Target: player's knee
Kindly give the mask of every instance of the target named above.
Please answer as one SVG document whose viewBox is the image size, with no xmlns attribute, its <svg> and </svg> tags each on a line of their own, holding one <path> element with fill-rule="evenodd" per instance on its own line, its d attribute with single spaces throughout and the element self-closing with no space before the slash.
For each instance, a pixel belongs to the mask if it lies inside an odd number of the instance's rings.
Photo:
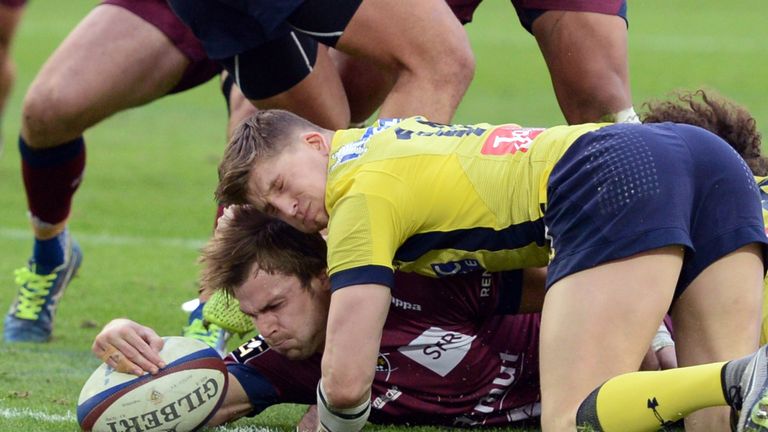
<svg viewBox="0 0 768 432">
<path fill-rule="evenodd" d="M 468 41 L 464 35 L 451 37 L 446 36 L 444 40 L 423 47 L 415 46 L 412 52 L 404 53 L 399 60 L 398 68 L 400 77 L 405 73 L 410 73 L 424 80 L 429 80 L 433 86 L 444 89 L 459 88 L 466 89 L 471 82 L 475 71 L 475 58 Z"/>
<path fill-rule="evenodd" d="M 81 120 L 84 116 L 80 109 L 77 98 L 70 92 L 63 91 L 45 83 L 34 83 L 25 96 L 22 111 L 22 130 L 26 140 L 31 147 L 47 147 L 66 141 L 82 134 Z"/>
</svg>

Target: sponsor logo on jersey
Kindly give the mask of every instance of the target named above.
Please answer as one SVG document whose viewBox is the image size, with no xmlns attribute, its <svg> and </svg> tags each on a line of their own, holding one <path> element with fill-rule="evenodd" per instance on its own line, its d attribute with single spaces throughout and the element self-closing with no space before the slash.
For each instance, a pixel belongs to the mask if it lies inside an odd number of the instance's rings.
<svg viewBox="0 0 768 432">
<path fill-rule="evenodd" d="M 388 402 L 393 401 L 399 398 L 402 394 L 395 385 L 391 388 L 383 395 L 379 396 L 374 399 L 372 403 L 372 407 L 376 409 L 382 409 Z"/>
<path fill-rule="evenodd" d="M 514 154 L 518 152 L 527 152 L 534 139 L 545 129 L 541 128 L 523 128 L 518 125 L 512 124 L 498 127 L 492 131 L 486 139 L 481 150 L 481 154 L 492 155 Z"/>
<path fill-rule="evenodd" d="M 231 356 L 240 363 L 244 363 L 253 358 L 257 357 L 268 350 L 269 346 L 265 340 L 260 335 L 251 339 L 247 342 L 243 344 L 231 353 Z"/>
<path fill-rule="evenodd" d="M 391 304 L 396 308 L 404 310 L 421 311 L 422 309 L 421 305 L 416 303 L 411 303 L 400 299 L 393 296 L 391 299 Z"/>
<path fill-rule="evenodd" d="M 471 412 L 454 419 L 454 426 L 474 426 L 484 424 L 487 417 L 491 415 L 498 415 L 505 409 L 503 405 L 506 396 L 510 391 L 523 367 L 524 356 L 516 354 L 504 353 L 499 353 L 500 359 L 499 373 L 492 382 L 490 388 L 486 394 L 475 406 Z M 508 422 L 519 421 L 540 415 L 540 404 L 537 402 L 509 409 L 504 415 Z"/>
<path fill-rule="evenodd" d="M 409 140 L 414 136 L 423 137 L 428 136 L 455 137 L 463 137 L 471 135 L 481 136 L 485 133 L 487 129 L 470 125 L 447 125 L 428 121 L 420 118 L 417 122 L 425 126 L 435 129 L 431 131 L 425 130 L 414 130 L 406 129 L 400 126 L 395 129 L 395 135 L 398 140 Z"/>
<path fill-rule="evenodd" d="M 492 281 L 492 275 L 488 272 L 484 272 L 481 277 L 481 285 L 480 296 L 481 298 L 485 297 L 489 297 L 491 295 Z"/>
<path fill-rule="evenodd" d="M 430 327 L 406 346 L 401 347 L 397 350 L 403 355 L 441 376 L 444 377 L 454 369 L 464 358 L 470 350 L 472 342 L 476 337 L 442 329 L 438 327 Z"/>
<path fill-rule="evenodd" d="M 437 263 L 431 264 L 432 269 L 437 277 L 441 277 L 452 276 L 458 274 L 466 273 L 475 271 L 481 268 L 480 263 L 474 259 L 463 259 L 465 260 L 455 261 L 444 263 Z"/>
<path fill-rule="evenodd" d="M 387 129 L 400 122 L 402 119 L 380 119 L 373 125 L 365 130 L 362 136 L 357 140 L 343 145 L 336 150 L 331 156 L 332 163 L 330 170 L 332 170 L 343 164 L 361 157 L 368 150 L 367 145 L 371 137 Z"/>
<path fill-rule="evenodd" d="M 389 381 L 392 372 L 398 369 L 397 368 L 393 368 L 388 358 L 388 353 L 379 353 L 376 364 L 375 371 L 377 373 L 381 373 L 386 374 L 384 378 L 385 382 Z"/>
</svg>

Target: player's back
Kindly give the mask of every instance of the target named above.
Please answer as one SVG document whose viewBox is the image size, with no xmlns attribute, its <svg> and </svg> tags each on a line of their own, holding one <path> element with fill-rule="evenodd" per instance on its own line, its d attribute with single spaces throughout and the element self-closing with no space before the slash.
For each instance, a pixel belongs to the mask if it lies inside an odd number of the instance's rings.
<svg viewBox="0 0 768 432">
<path fill-rule="evenodd" d="M 331 272 L 356 266 L 355 257 L 345 255 L 347 249 L 334 247 L 340 238 L 349 241 L 348 227 L 367 229 L 371 243 L 371 252 L 357 256 L 373 256 L 371 264 L 391 265 L 392 257 L 399 269 L 434 276 L 458 273 L 482 268 L 492 271 L 508 269 L 511 261 L 519 267 L 540 266 L 547 262 L 541 206 L 546 203 L 546 184 L 548 173 L 569 145 L 585 132 L 596 129 L 602 125 L 565 126 L 546 129 L 520 127 L 516 125 L 441 125 L 417 117 L 400 120 L 381 121 L 368 129 L 336 132 L 330 156 L 326 203 L 332 220 L 330 230 Z"/>
</svg>

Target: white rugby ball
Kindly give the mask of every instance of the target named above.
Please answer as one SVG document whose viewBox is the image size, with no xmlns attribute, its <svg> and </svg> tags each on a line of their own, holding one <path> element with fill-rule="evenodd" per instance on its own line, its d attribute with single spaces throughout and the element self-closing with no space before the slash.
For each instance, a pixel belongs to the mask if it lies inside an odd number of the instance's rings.
<svg viewBox="0 0 768 432">
<path fill-rule="evenodd" d="M 84 431 L 103 432 L 145 431 L 162 430 L 180 432 L 194 431 L 206 423 L 219 407 L 224 398 L 228 383 L 227 367 L 216 351 L 201 341 L 182 337 L 166 337 L 160 355 L 167 366 L 154 375 L 146 374 L 139 377 L 118 372 L 103 363 L 91 375 L 83 387 L 79 397 L 77 411 L 78 422 Z"/>
</svg>

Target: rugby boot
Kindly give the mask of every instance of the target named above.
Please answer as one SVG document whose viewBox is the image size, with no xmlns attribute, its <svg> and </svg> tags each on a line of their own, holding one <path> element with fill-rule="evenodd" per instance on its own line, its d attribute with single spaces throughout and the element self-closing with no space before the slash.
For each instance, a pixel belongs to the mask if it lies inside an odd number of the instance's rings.
<svg viewBox="0 0 768 432">
<path fill-rule="evenodd" d="M 729 403 L 732 407 L 731 420 L 731 430 L 737 432 L 768 431 L 768 346 L 763 346 L 755 353 L 751 357 L 745 367 L 740 363 L 746 359 L 734 361 L 727 364 L 723 373 L 727 386 Z M 740 377 L 736 376 L 740 372 Z"/>
<path fill-rule="evenodd" d="M 51 337 L 56 310 L 59 302 L 66 288 L 76 274 L 81 264 L 83 256 L 78 244 L 67 233 L 64 243 L 64 263 L 52 269 L 41 266 L 36 263 L 34 258 L 30 259 L 27 266 L 15 270 L 15 282 L 19 287 L 17 296 L 4 321 L 4 341 L 9 342 L 35 342 L 40 343 L 49 341 Z"/>
</svg>

